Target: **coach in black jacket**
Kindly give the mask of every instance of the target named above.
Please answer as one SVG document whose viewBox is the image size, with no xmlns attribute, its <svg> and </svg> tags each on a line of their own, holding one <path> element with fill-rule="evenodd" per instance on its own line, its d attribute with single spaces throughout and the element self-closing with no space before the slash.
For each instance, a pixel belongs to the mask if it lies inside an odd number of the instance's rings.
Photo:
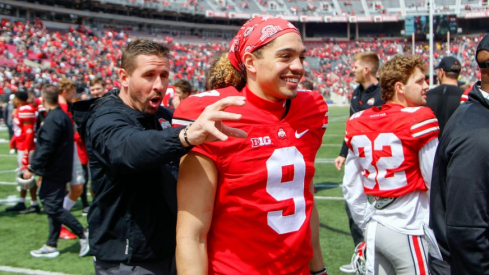
<svg viewBox="0 0 489 275">
<path fill-rule="evenodd" d="M 30 178 L 33 173 L 42 176 L 42 183 L 39 192 L 39 196 L 41 200 L 45 211 L 48 216 L 49 226 L 49 236 L 45 246 L 38 250 L 31 251 L 31 255 L 35 257 L 55 257 L 60 254 L 56 249 L 62 223 L 73 231 L 80 239 L 81 249 L 79 255 L 84 256 L 88 254 L 88 245 L 83 227 L 79 221 L 67 210 L 63 208 L 63 200 L 65 196 L 66 184 L 71 180 L 72 174 L 73 155 L 74 151 L 73 128 L 70 118 L 58 105 L 58 91 L 56 87 L 52 85 L 45 85 L 42 90 L 43 104 L 47 111 L 46 117 L 37 133 L 37 137 L 36 148 L 31 163 L 28 167 L 28 171 L 24 172 L 24 178 Z"/>
<path fill-rule="evenodd" d="M 430 225 L 435 234 L 444 262 L 434 259 L 431 254 L 430 268 L 433 274 L 489 274 L 489 128 L 489 35 L 486 35 L 479 45 L 476 56 L 477 61 L 481 70 L 481 82 L 476 83 L 469 95 L 469 100 L 458 108 L 449 120 L 441 137 L 435 158 L 431 186 Z"/>
<path fill-rule="evenodd" d="M 170 117 L 161 110 L 161 102 L 167 89 L 169 78 L 169 49 L 160 44 L 147 40 L 136 40 L 129 43 L 123 51 L 119 79 L 122 86 L 120 91 L 115 90 L 94 101 L 76 102 L 73 109 L 75 121 L 85 137 L 94 193 L 94 199 L 88 214 L 90 248 L 93 255 L 96 274 L 171 274 L 175 274 L 174 264 L 176 220 L 176 174 L 173 165 L 178 164 L 180 157 L 187 153 L 192 145 L 227 137 L 216 129 L 221 126 L 219 121 L 223 119 L 240 119 L 238 115 L 222 112 L 227 106 L 245 104 L 241 97 L 227 98 L 205 110 L 199 118 L 189 127 L 171 128 Z M 223 126 L 223 132 L 241 137 L 243 133 Z"/>
</svg>

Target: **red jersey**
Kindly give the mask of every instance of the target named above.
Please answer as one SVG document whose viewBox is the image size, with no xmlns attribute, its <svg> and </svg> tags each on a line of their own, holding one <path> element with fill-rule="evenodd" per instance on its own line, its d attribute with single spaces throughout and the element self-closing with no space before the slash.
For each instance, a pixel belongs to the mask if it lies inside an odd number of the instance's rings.
<svg viewBox="0 0 489 275">
<path fill-rule="evenodd" d="M 168 86 L 164 97 L 161 104 L 162 105 L 165 107 L 169 108 L 169 101 L 174 97 L 175 93 L 175 87 L 173 86 Z"/>
<path fill-rule="evenodd" d="M 32 105 L 28 104 L 20 107 L 16 109 L 13 119 L 13 128 L 16 148 L 22 151 L 27 149 L 32 150 L 34 149 L 34 145 L 33 138 L 34 140 L 34 135 L 30 135 L 32 140 L 25 140 L 28 138 L 27 131 L 33 131 L 36 123 L 37 117 L 37 113 L 35 108 Z M 32 147 L 33 148 L 27 148 L 25 147 Z"/>
<path fill-rule="evenodd" d="M 391 103 L 382 105 L 381 109 L 375 107 L 353 114 L 347 122 L 345 140 L 347 145 L 354 153 L 359 158 L 363 176 L 364 192 L 368 195 L 384 197 L 398 197 L 416 190 L 427 191 L 420 169 L 418 153 L 425 144 L 438 137 L 439 129 L 438 122 L 432 110 L 427 107 L 405 107 L 401 105 Z"/>
<path fill-rule="evenodd" d="M 299 91 L 297 97 L 291 100 L 289 109 L 285 116 L 281 118 L 287 107 L 285 101 L 276 103 L 259 98 L 245 87 L 240 93 L 233 86 L 188 97 L 175 111 L 173 121 L 174 125 L 182 125 L 186 121 L 195 120 L 205 107 L 224 97 L 241 95 L 246 97 L 246 104 L 242 107 L 229 106 L 225 111 L 242 114 L 242 119 L 238 121 L 224 121 L 226 125 L 244 130 L 249 136 L 244 139 L 230 137 L 227 141 L 209 142 L 193 148 L 193 151 L 211 158 L 215 163 L 219 175 L 212 221 L 208 235 L 208 248 L 209 274 L 309 274 L 308 262 L 312 257 L 310 218 L 314 199 L 309 187 L 315 172 L 314 162 L 316 154 L 322 143 L 322 137 L 327 126 L 327 105 L 320 94 L 308 91 Z"/>
</svg>

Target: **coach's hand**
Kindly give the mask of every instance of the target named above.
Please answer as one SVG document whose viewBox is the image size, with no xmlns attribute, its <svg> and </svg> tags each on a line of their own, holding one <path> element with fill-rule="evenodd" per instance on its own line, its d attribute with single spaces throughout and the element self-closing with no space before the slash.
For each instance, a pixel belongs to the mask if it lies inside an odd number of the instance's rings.
<svg viewBox="0 0 489 275">
<path fill-rule="evenodd" d="M 198 118 L 189 126 L 185 129 L 181 131 L 179 136 L 183 145 L 198 145 L 206 142 L 218 140 L 227 140 L 229 136 L 240 138 L 247 138 L 247 133 L 242 130 L 228 127 L 222 123 L 222 120 L 239 120 L 243 116 L 240 114 L 231 113 L 223 111 L 230 106 L 243 106 L 245 103 L 245 97 L 239 96 L 232 96 L 220 100 L 211 105 L 207 106 Z M 185 140 L 185 132 L 187 138 Z"/>
</svg>

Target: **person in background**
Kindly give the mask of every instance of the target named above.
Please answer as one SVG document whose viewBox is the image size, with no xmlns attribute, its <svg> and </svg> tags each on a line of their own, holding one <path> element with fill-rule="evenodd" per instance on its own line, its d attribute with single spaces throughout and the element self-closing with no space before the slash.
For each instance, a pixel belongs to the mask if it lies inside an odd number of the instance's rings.
<svg viewBox="0 0 489 275">
<path fill-rule="evenodd" d="M 72 178 L 69 182 L 69 190 L 64 199 L 63 206 L 66 210 L 70 211 L 73 207 L 83 191 L 84 185 L 86 181 L 85 174 L 78 152 L 78 147 L 76 141 L 80 142 L 81 140 L 78 133 L 74 130 L 74 140 L 73 149 L 75 153 L 73 155 L 73 161 Z M 58 82 L 59 94 L 59 106 L 72 120 L 72 102 L 75 97 L 77 88 L 74 81 L 64 78 Z M 62 225 L 60 233 L 60 238 L 67 239 L 76 239 L 76 235 L 66 229 L 64 225 Z M 72 121 L 73 127 L 75 127 L 73 119 Z"/>
<path fill-rule="evenodd" d="M 486 34 L 476 48 L 475 59 L 481 71 L 480 81 L 474 84 L 468 96 L 468 101 L 458 107 L 445 126 L 445 130 L 441 136 L 434 163 L 431 196 L 430 227 L 432 228 L 438 244 L 441 255 L 430 254 L 430 266 L 432 274 L 489 274 L 489 205 L 489 163 L 487 159 L 489 152 L 487 137 L 489 133 L 489 35 Z"/>
<path fill-rule="evenodd" d="M 436 69 L 436 73 L 441 84 L 432 89 L 428 90 L 426 101 L 427 101 L 426 106 L 433 110 L 434 113 L 438 120 L 440 128 L 440 136 L 442 133 L 445 125 L 455 110 L 460 106 L 461 100 L 464 90 L 458 86 L 458 79 L 461 69 L 461 64 L 458 59 L 453 56 L 447 56 L 442 58 Z"/>
<path fill-rule="evenodd" d="M 189 96 L 191 95 L 192 89 L 191 83 L 185 80 L 178 80 L 174 85 L 175 94 L 174 94 L 173 98 L 170 99 L 169 102 L 170 109 L 174 110 L 179 106 L 180 102 Z"/>
<path fill-rule="evenodd" d="M 424 227 L 428 225 L 430 208 L 429 193 L 434 156 L 438 142 L 439 129 L 437 120 L 431 109 L 423 107 L 426 103 L 426 93 L 429 88 L 424 75 L 426 68 L 421 57 L 396 55 L 382 66 L 380 73 L 380 81 L 382 97 L 386 102 L 381 108 L 375 107 L 356 113 L 347 121 L 345 139 L 349 152 L 346 162 L 343 183 L 344 195 L 355 222 L 361 229 L 365 229 L 366 255 L 365 274 L 393 275 L 429 274 L 427 257 L 428 243 Z"/>
<path fill-rule="evenodd" d="M 17 148 L 17 161 L 20 173 L 24 171 L 30 163 L 30 159 L 35 148 L 35 144 L 34 140 L 35 136 L 35 128 L 37 117 L 36 109 L 32 105 L 28 103 L 28 93 L 25 91 L 16 91 L 13 101 L 13 104 L 15 108 L 13 115 L 13 127 L 14 135 L 10 142 L 10 148 Z M 33 180 L 31 183 L 26 186 L 25 184 L 19 184 L 21 188 L 19 202 L 15 205 L 6 209 L 6 211 L 19 211 L 23 214 L 32 213 L 40 213 L 40 208 L 37 199 L 37 186 Z M 30 207 L 27 208 L 25 204 L 25 199 L 29 190 L 31 201 Z"/>
<path fill-rule="evenodd" d="M 46 110 L 46 116 L 41 127 L 38 131 L 37 136 L 37 147 L 32 159 L 32 163 L 28 166 L 22 176 L 26 179 L 31 178 L 35 174 L 41 176 L 42 180 L 39 195 L 45 211 L 48 216 L 49 226 L 49 234 L 47 242 L 40 249 L 31 251 L 30 254 L 34 257 L 42 257 L 53 258 L 59 256 L 57 245 L 62 224 L 66 224 L 79 237 L 80 249 L 79 256 L 82 257 L 87 255 L 89 251 L 87 233 L 79 221 L 67 210 L 63 208 L 63 200 L 65 196 L 66 184 L 71 179 L 73 166 L 73 128 L 71 120 L 65 112 L 59 107 L 58 100 L 58 89 L 52 85 L 45 85 L 42 90 L 42 103 Z"/>
<path fill-rule="evenodd" d="M 353 92 L 350 104 L 350 116 L 357 112 L 368 109 L 374 106 L 378 107 L 385 103 L 381 98 L 380 86 L 377 74 L 380 64 L 379 56 L 373 52 L 363 52 L 355 55 L 354 58 L 354 71 L 355 80 L 358 84 L 358 85 Z M 355 246 L 357 246 L 364 241 L 362 231 L 353 220 L 351 214 L 348 204 L 345 204 L 345 209 L 348 217 L 351 235 Z M 339 155 L 335 160 L 335 165 L 338 171 L 340 171 L 344 164 L 348 153 L 348 147 L 344 141 Z M 356 273 L 352 263 L 340 266 L 340 271 L 347 273 Z"/>
<path fill-rule="evenodd" d="M 97 98 L 102 97 L 105 93 L 105 81 L 101 78 L 96 78 L 92 80 L 90 80 L 89 86 L 90 94 L 92 98 Z"/>
</svg>

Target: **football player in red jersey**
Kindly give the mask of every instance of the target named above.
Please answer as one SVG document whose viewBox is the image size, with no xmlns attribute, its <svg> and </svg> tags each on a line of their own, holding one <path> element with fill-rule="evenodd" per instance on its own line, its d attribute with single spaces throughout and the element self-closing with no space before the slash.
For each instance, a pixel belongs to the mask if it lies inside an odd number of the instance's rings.
<svg viewBox="0 0 489 275">
<path fill-rule="evenodd" d="M 424 75 L 425 67 L 420 57 L 408 57 L 397 55 L 381 67 L 380 76 L 382 98 L 387 103 L 380 108 L 374 107 L 354 114 L 347 122 L 345 140 L 349 148 L 349 153 L 346 161 L 344 181 L 344 194 L 355 221 L 360 227 L 365 229 L 365 236 L 367 247 L 366 261 L 367 274 L 429 274 L 427 267 L 427 243 L 423 228 L 429 222 L 429 193 L 433 161 L 438 141 L 439 126 L 436 118 L 430 108 L 422 107 L 426 102 L 426 92 L 428 88 Z"/>
<path fill-rule="evenodd" d="M 30 162 L 30 158 L 35 147 L 34 136 L 35 138 L 35 126 L 37 118 L 36 108 L 28 103 L 28 93 L 24 91 L 16 91 L 13 101 L 15 109 L 13 116 L 13 127 L 14 135 L 11 141 L 11 148 L 17 148 L 18 152 L 17 162 L 21 171 L 26 169 Z M 26 186 L 21 184 L 20 198 L 19 202 L 15 205 L 6 209 L 6 211 L 20 211 L 20 213 L 25 213 L 40 212 L 40 208 L 37 199 L 37 186 L 34 182 Z M 25 200 L 27 193 L 27 189 L 29 189 L 31 200 L 31 205 L 28 209 L 25 205 Z"/>
<path fill-rule="evenodd" d="M 231 138 L 197 146 L 181 160 L 177 189 L 178 205 L 176 262 L 178 274 L 327 274 L 323 261 L 319 241 L 319 219 L 313 196 L 314 160 L 327 124 L 327 105 L 320 94 L 309 91 L 298 91 L 298 84 L 304 73 L 303 63 L 306 49 L 296 28 L 284 19 L 258 16 L 246 22 L 232 41 L 226 65 L 213 63 L 209 87 L 218 89 L 188 97 L 175 111 L 173 124 L 194 126 L 190 123 L 205 107 L 222 98 L 237 95 L 246 96 L 246 104 L 242 107 L 229 107 L 228 111 L 243 114 L 240 121 L 227 121 L 226 125 L 243 130 L 249 135 L 246 139 Z M 220 61 L 226 60 L 226 56 L 221 56 Z"/>
</svg>

